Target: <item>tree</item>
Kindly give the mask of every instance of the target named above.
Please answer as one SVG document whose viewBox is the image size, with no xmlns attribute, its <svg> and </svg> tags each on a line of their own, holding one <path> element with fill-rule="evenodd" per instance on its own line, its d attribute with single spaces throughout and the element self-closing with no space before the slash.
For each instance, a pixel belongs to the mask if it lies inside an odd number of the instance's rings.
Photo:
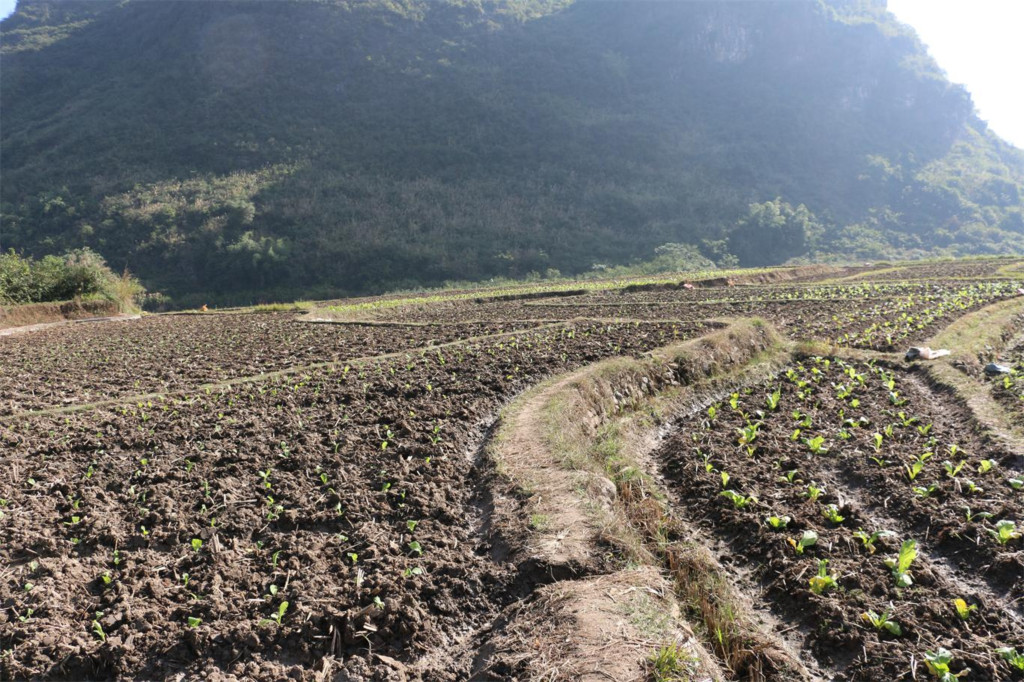
<svg viewBox="0 0 1024 682">
<path fill-rule="evenodd" d="M 824 230 L 810 211 L 802 203 L 795 208 L 777 197 L 774 201 L 751 204 L 747 215 L 739 221 L 729 238 L 729 251 L 737 256 L 743 266 L 763 266 L 777 264 L 804 254 L 817 243 Z"/>
</svg>

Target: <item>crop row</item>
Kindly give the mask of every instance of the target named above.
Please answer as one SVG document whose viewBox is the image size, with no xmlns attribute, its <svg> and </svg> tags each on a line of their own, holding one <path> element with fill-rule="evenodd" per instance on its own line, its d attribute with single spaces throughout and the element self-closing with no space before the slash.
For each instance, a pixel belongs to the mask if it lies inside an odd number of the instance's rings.
<svg viewBox="0 0 1024 682">
<path fill-rule="evenodd" d="M 199 385 L 314 363 L 372 355 L 382 348 L 394 351 L 509 330 L 506 325 L 485 323 L 421 327 L 399 327 L 311 324 L 295 321 L 291 315 L 273 314 L 158 316 L 110 324 L 72 325 L 5 339 L 0 366 L 0 415 L 79 404 L 137 394 L 188 389 Z"/>
<path fill-rule="evenodd" d="M 507 397 L 544 376 L 613 355 L 638 353 L 701 332 L 699 325 L 578 323 L 510 337 L 414 351 L 405 356 L 336 367 L 63 416 L 43 416 L 17 421 L 0 431 L 6 466 L 0 474 L 0 555 L 8 569 L 0 588 L 5 621 L 0 641 L 3 677 L 164 676 L 216 668 L 247 677 L 315 676 L 311 665 L 326 655 L 338 656 L 350 676 L 387 676 L 372 658 L 376 653 L 412 664 L 429 651 L 452 646 L 493 617 L 512 592 L 513 568 L 492 560 L 480 528 L 480 472 L 472 454 L 482 424 Z M 465 677 L 469 662 L 438 659 L 431 680 Z"/>
<path fill-rule="evenodd" d="M 677 500 L 685 516 L 730 548 L 731 562 L 752 570 L 778 616 L 803 630 L 802 649 L 838 680 L 898 679 L 901 675 L 928 674 L 912 667 L 910 660 L 948 665 L 954 674 L 970 668 L 975 679 L 1011 679 L 1015 667 L 1002 655 L 1024 649 L 1020 601 L 1024 574 L 1021 547 L 1024 477 L 1019 459 L 991 448 L 963 427 L 964 417 L 954 408 L 937 406 L 932 395 L 909 374 L 879 365 L 848 364 L 838 359 L 808 358 L 770 381 L 709 407 L 704 419 L 683 427 L 660 451 L 666 474 L 678 487 Z"/>
</svg>

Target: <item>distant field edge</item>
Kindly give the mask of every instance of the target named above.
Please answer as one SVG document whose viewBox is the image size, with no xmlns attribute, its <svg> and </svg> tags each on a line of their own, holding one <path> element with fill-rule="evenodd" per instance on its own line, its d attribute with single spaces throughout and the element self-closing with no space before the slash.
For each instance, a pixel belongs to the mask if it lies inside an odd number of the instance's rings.
<svg viewBox="0 0 1024 682">
<path fill-rule="evenodd" d="M 58 302 L 35 303 L 5 306 L 0 306 L 0 329 L 11 329 L 33 325 L 55 323 L 97 317 L 117 316 L 121 311 L 121 307 L 116 301 L 98 300 L 73 300 Z"/>
</svg>

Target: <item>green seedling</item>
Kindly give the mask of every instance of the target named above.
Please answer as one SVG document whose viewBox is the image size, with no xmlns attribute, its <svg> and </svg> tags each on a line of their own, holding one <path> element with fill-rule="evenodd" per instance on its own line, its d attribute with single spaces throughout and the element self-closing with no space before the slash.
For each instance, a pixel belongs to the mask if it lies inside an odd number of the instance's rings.
<svg viewBox="0 0 1024 682">
<path fill-rule="evenodd" d="M 107 637 L 102 626 L 98 620 L 103 616 L 103 611 L 97 611 L 94 618 L 91 623 L 93 633 L 103 642 L 106 642 Z"/>
<path fill-rule="evenodd" d="M 961 487 L 969 494 L 980 494 L 984 492 L 984 489 L 977 485 L 970 479 L 962 479 L 961 483 Z"/>
<path fill-rule="evenodd" d="M 1007 647 L 1000 647 L 995 650 L 995 653 L 1008 663 L 1013 668 L 1020 671 L 1024 671 L 1024 653 L 1018 653 L 1015 648 Z"/>
<path fill-rule="evenodd" d="M 1005 519 L 996 523 L 995 529 L 985 529 L 1000 545 L 1005 545 L 1012 540 L 1018 539 L 1022 536 L 1021 532 L 1016 530 L 1016 522 Z"/>
<path fill-rule="evenodd" d="M 1019 491 L 1024 489 L 1024 479 L 1012 478 L 1008 478 L 1007 481 L 1012 488 Z"/>
<path fill-rule="evenodd" d="M 409 542 L 408 545 L 409 548 L 418 555 L 422 555 L 423 551 L 420 543 L 414 540 Z"/>
<path fill-rule="evenodd" d="M 775 515 L 766 517 L 766 524 L 774 530 L 780 530 L 786 528 L 792 519 L 787 515 L 779 516 L 773 516 Z"/>
<path fill-rule="evenodd" d="M 870 624 L 878 631 L 885 631 L 895 636 L 902 636 L 902 628 L 892 617 L 891 611 L 892 607 L 890 603 L 890 608 L 886 610 L 881 614 L 878 614 L 871 609 L 861 615 L 862 619 Z"/>
<path fill-rule="evenodd" d="M 927 486 L 916 486 L 911 489 L 915 494 L 923 499 L 926 499 L 930 497 L 935 493 L 940 490 L 939 486 L 936 484 L 930 484 Z"/>
<path fill-rule="evenodd" d="M 807 486 L 807 490 L 803 494 L 804 497 L 813 502 L 817 500 L 821 494 L 825 493 L 825 489 L 822 487 L 817 487 L 813 482 Z"/>
<path fill-rule="evenodd" d="M 814 455 L 821 455 L 829 453 L 829 449 L 823 446 L 825 441 L 824 437 L 819 435 L 814 437 L 815 438 L 804 439 L 803 442 Z"/>
<path fill-rule="evenodd" d="M 924 465 L 923 460 L 918 459 L 909 465 L 905 465 L 905 470 L 910 481 L 914 481 L 919 474 L 923 471 Z"/>
<path fill-rule="evenodd" d="M 853 536 L 861 541 L 864 547 L 868 550 L 869 554 L 874 554 L 876 550 L 875 544 L 879 538 L 894 536 L 894 532 L 887 530 L 881 530 L 873 532 L 869 535 L 866 531 L 859 529 L 853 533 Z"/>
<path fill-rule="evenodd" d="M 778 388 L 776 388 L 773 393 L 768 395 L 766 401 L 769 410 L 773 411 L 777 409 L 781 398 L 781 390 Z"/>
<path fill-rule="evenodd" d="M 704 468 L 707 473 L 711 473 L 714 469 L 713 465 L 710 460 L 710 454 L 702 454 Z"/>
<path fill-rule="evenodd" d="M 883 434 L 875 432 L 872 437 L 873 441 L 873 445 L 876 452 L 880 452 L 883 441 Z"/>
<path fill-rule="evenodd" d="M 974 512 L 968 507 L 964 507 L 965 517 L 968 523 L 972 523 L 975 519 L 980 520 L 984 520 L 992 518 L 993 514 L 986 512 Z"/>
<path fill-rule="evenodd" d="M 996 463 L 995 459 L 984 459 L 979 462 L 978 473 L 982 475 L 992 470 Z"/>
<path fill-rule="evenodd" d="M 897 587 L 909 587 L 913 582 L 909 569 L 912 563 L 917 556 L 917 544 L 915 540 L 909 539 L 902 543 L 898 556 L 895 558 L 887 558 L 885 561 L 886 566 L 890 568 L 896 580 Z"/>
<path fill-rule="evenodd" d="M 828 589 L 837 587 L 836 574 L 827 570 L 828 563 L 828 559 L 822 559 L 818 561 L 818 574 L 809 580 L 809 585 L 812 592 L 819 595 L 823 594 Z"/>
<path fill-rule="evenodd" d="M 812 530 L 805 530 L 799 540 L 795 540 L 789 537 L 787 540 L 791 546 L 795 549 L 796 553 L 801 555 L 805 553 L 806 548 L 816 545 L 818 541 L 818 536 L 816 532 Z"/>
<path fill-rule="evenodd" d="M 756 421 L 755 423 L 750 423 L 738 430 L 739 436 L 738 443 L 741 445 L 750 445 L 757 438 L 759 431 L 759 425 Z"/>
<path fill-rule="evenodd" d="M 188 628 L 196 628 L 201 624 L 202 620 L 199 618 L 190 616 L 187 620 Z"/>
<path fill-rule="evenodd" d="M 845 520 L 844 516 L 840 515 L 838 506 L 834 504 L 828 504 L 822 510 L 822 515 L 828 520 L 836 525 L 840 524 Z"/>
<path fill-rule="evenodd" d="M 728 483 L 731 477 L 726 471 L 720 472 L 721 486 L 723 489 L 727 488 Z"/>
<path fill-rule="evenodd" d="M 961 598 L 956 598 L 953 603 L 957 614 L 961 621 L 967 621 L 972 613 L 978 609 L 977 605 L 969 605 Z"/>
<path fill-rule="evenodd" d="M 257 624 L 260 626 L 275 623 L 279 626 L 282 625 L 283 618 L 289 606 L 289 602 L 283 601 L 279 606 L 277 611 L 268 619 L 263 619 Z"/>
<path fill-rule="evenodd" d="M 787 483 L 792 484 L 800 479 L 796 479 L 797 474 L 799 473 L 797 469 L 793 469 L 784 473 L 780 480 L 785 480 Z"/>
<path fill-rule="evenodd" d="M 203 544 L 202 540 L 198 538 L 191 539 L 191 546 L 194 552 L 199 552 Z"/>
<path fill-rule="evenodd" d="M 748 497 L 736 492 L 732 490 L 725 490 L 720 493 L 720 495 L 728 498 L 733 504 L 735 509 L 743 509 L 753 503 L 757 503 L 757 498 L 752 495 Z"/>
<path fill-rule="evenodd" d="M 950 668 L 952 661 L 952 654 L 944 648 L 939 648 L 938 652 L 934 653 L 929 651 L 924 654 L 924 660 L 929 673 L 940 682 L 956 682 L 967 671 L 957 674 L 953 674 Z"/>
<path fill-rule="evenodd" d="M 965 465 L 967 461 L 963 460 L 954 465 L 950 460 L 946 460 L 943 464 L 947 477 L 954 478 L 958 475 Z"/>
</svg>

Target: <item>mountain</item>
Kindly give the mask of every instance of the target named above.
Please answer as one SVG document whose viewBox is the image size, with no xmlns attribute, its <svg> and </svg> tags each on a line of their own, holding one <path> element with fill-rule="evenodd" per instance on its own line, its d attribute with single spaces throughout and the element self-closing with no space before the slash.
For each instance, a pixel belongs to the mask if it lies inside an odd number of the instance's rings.
<svg viewBox="0 0 1024 682">
<path fill-rule="evenodd" d="M 660 244 L 692 244 L 714 261 L 757 265 L 794 258 L 879 257 L 1024 251 L 1024 153 L 1000 140 L 979 119 L 966 89 L 949 83 L 910 28 L 898 23 L 879 0 L 692 2 L 569 0 L 158 0 L 22 0 L 0 27 L 2 32 L 0 246 L 38 254 L 88 245 L 117 268 L 128 266 L 150 287 L 179 297 L 200 291 L 232 298 L 353 293 L 557 270 L 567 274 L 649 257 Z"/>
</svg>

